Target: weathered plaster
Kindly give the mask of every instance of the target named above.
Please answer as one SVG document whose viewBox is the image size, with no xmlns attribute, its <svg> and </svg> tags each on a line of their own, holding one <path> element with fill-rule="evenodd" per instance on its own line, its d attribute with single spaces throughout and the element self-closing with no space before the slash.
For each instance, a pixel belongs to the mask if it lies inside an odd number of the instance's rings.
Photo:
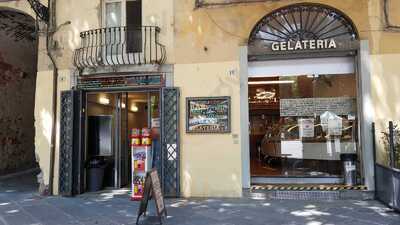
<svg viewBox="0 0 400 225">
<path fill-rule="evenodd" d="M 36 41 L 29 38 L 16 39 L 13 32 L 6 29 L 0 30 L 0 120 L 0 156 L 0 175 L 16 172 L 23 170 L 32 168 L 36 166 L 35 157 L 34 137 L 35 131 L 33 126 L 34 122 L 33 114 L 35 89 L 37 56 Z M 13 15 L 22 16 L 3 9 L 0 13 L 11 16 L 6 18 L 13 18 Z M 11 27 L 16 23 L 6 19 L 1 22 L 9 26 L 6 27 Z M 25 22 L 30 20 L 29 26 L 34 26 L 33 19 L 28 16 L 28 19 L 24 18 Z"/>
</svg>

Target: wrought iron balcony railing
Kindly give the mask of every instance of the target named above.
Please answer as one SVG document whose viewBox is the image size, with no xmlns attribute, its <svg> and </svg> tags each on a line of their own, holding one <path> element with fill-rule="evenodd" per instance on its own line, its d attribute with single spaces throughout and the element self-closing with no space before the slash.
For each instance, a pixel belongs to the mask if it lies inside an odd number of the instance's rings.
<svg viewBox="0 0 400 225">
<path fill-rule="evenodd" d="M 129 27 L 114 27 L 104 28 L 86 31 L 80 33 L 81 41 L 81 47 L 74 52 L 74 64 L 78 69 L 93 68 L 103 66 L 134 65 L 157 64 L 163 64 L 165 60 L 166 56 L 165 46 L 159 43 L 159 27 L 151 26 L 133 27 L 135 28 Z"/>
</svg>

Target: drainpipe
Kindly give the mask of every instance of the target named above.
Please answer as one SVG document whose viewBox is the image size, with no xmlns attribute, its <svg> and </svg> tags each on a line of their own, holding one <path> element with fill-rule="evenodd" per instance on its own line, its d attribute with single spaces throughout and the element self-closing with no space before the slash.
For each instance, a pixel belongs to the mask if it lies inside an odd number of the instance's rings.
<svg viewBox="0 0 400 225">
<path fill-rule="evenodd" d="M 47 25 L 46 42 L 46 50 L 47 54 L 51 61 L 53 66 L 53 78 L 52 109 L 53 117 L 52 122 L 51 135 L 50 154 L 49 177 L 49 194 L 52 195 L 54 194 L 53 188 L 54 172 L 55 151 L 56 143 L 56 131 L 57 125 L 56 127 L 57 119 L 57 101 L 58 79 L 58 70 L 55 59 L 54 55 L 52 53 L 52 47 L 50 46 L 53 42 L 53 37 L 55 29 L 56 23 L 56 0 L 48 0 L 49 18 L 49 24 Z"/>
</svg>

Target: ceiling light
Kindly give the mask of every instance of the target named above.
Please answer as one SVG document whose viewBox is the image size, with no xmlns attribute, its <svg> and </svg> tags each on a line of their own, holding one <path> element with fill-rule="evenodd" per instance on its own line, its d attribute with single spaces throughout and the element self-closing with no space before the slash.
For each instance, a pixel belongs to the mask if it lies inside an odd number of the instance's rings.
<svg viewBox="0 0 400 225">
<path fill-rule="evenodd" d="M 292 80 L 277 80 L 273 81 L 249 81 L 248 84 L 251 85 L 269 84 L 292 84 L 296 81 Z"/>
<path fill-rule="evenodd" d="M 99 99 L 99 103 L 105 105 L 109 105 L 110 103 L 110 99 L 109 99 L 105 97 L 100 97 Z"/>
<path fill-rule="evenodd" d="M 310 79 L 317 78 L 320 76 L 318 74 L 310 74 L 305 76 L 308 78 L 312 78 Z"/>
<path fill-rule="evenodd" d="M 255 99 L 261 100 L 270 99 L 274 98 L 276 94 L 275 92 L 267 91 L 263 91 L 265 92 L 260 92 L 256 94 Z"/>
<path fill-rule="evenodd" d="M 256 91 L 257 93 L 264 92 L 265 92 L 265 89 L 261 88 L 257 88 Z"/>
<path fill-rule="evenodd" d="M 132 105 L 130 108 L 131 111 L 134 112 L 138 112 L 139 109 L 138 108 L 136 105 Z"/>
</svg>

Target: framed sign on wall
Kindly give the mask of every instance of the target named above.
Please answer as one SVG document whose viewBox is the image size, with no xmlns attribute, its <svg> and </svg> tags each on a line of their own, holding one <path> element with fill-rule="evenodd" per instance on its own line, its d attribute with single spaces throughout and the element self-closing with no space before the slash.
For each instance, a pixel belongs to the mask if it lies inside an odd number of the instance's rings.
<svg viewBox="0 0 400 225">
<path fill-rule="evenodd" d="M 229 96 L 223 96 L 219 97 L 192 97 L 186 98 L 186 133 L 230 133 L 231 129 L 230 108 L 231 100 Z"/>
</svg>

